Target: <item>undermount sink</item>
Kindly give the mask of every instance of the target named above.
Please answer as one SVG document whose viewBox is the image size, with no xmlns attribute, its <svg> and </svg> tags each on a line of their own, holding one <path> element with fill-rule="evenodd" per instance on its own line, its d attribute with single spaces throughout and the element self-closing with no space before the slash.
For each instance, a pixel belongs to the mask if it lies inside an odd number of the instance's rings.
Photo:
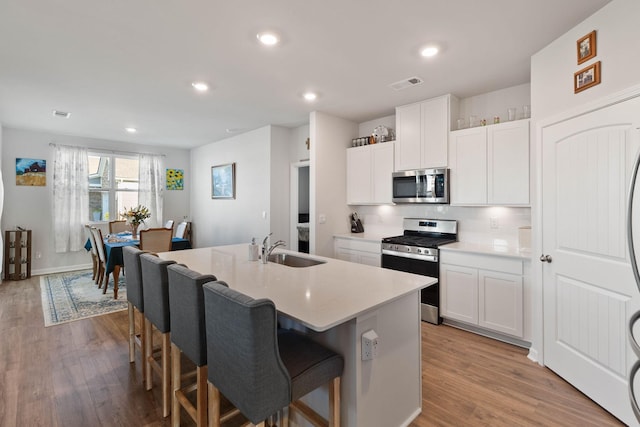
<svg viewBox="0 0 640 427">
<path fill-rule="evenodd" d="M 273 254 L 270 254 L 267 261 L 271 262 L 297 268 L 302 267 L 308 267 L 316 265 L 325 263 L 327 261 L 318 260 L 310 258 L 302 257 L 285 253 L 277 253 Z"/>
</svg>

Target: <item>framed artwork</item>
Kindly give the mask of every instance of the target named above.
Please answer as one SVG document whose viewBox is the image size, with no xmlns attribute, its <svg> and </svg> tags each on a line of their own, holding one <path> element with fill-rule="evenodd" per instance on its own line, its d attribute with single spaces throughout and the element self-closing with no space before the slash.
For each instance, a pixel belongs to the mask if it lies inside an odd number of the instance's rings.
<svg viewBox="0 0 640 427">
<path fill-rule="evenodd" d="M 596 56 L 596 31 L 594 30 L 588 34 L 577 41 L 577 63 L 581 64 Z"/>
<path fill-rule="evenodd" d="M 184 170 L 180 169 L 166 169 L 166 190 L 184 190 Z"/>
<path fill-rule="evenodd" d="M 235 199 L 235 163 L 223 164 L 225 165 L 212 166 L 211 171 L 212 187 L 212 191 L 211 195 L 212 199 Z"/>
<path fill-rule="evenodd" d="M 46 160 L 40 159 L 16 158 L 16 185 L 23 186 L 46 186 Z"/>
<path fill-rule="evenodd" d="M 600 61 L 599 61 L 587 67 L 582 69 L 574 74 L 574 93 L 577 93 L 596 85 L 600 83 L 601 79 L 600 65 L 601 65 Z"/>
</svg>

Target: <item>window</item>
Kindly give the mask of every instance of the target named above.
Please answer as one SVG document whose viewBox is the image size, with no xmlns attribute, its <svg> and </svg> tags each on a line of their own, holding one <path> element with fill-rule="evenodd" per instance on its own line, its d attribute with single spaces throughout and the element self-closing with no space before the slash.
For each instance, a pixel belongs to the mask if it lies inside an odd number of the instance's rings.
<svg viewBox="0 0 640 427">
<path fill-rule="evenodd" d="M 134 155 L 130 156 L 93 152 L 88 155 L 89 171 L 89 221 L 107 221 L 120 219 L 118 214 L 124 211 L 124 207 L 138 206 L 139 172 L 139 157 Z"/>
</svg>

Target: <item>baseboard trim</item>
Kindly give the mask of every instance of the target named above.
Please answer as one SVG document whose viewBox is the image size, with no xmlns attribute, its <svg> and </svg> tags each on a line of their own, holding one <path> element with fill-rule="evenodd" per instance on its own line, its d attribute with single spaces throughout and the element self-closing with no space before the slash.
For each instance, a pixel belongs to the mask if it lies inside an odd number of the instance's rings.
<svg viewBox="0 0 640 427">
<path fill-rule="evenodd" d="M 42 269 L 32 270 L 32 276 L 44 275 L 51 274 L 66 272 L 80 270 L 91 269 L 93 265 L 89 264 L 81 264 L 79 265 L 67 266 L 47 268 Z"/>
<path fill-rule="evenodd" d="M 467 324 L 463 322 L 459 322 L 455 320 L 447 319 L 443 319 L 443 324 L 458 328 L 470 332 L 490 338 L 494 339 L 524 348 L 530 349 L 531 345 L 529 342 L 513 337 L 496 332 L 487 330 L 476 326 Z"/>
</svg>

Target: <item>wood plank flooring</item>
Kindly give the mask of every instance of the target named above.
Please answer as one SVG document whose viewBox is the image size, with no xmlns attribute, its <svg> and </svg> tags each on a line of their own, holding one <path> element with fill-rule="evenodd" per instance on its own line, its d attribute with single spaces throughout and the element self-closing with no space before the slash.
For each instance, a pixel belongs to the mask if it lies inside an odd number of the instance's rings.
<svg viewBox="0 0 640 427">
<path fill-rule="evenodd" d="M 138 360 L 133 365 L 128 363 L 128 328 L 126 311 L 44 328 L 40 299 L 39 276 L 27 280 L 0 284 L 0 426 L 169 426 L 170 421 L 162 418 L 159 386 L 149 393 L 144 390 Z M 445 326 L 436 326 L 423 323 L 423 412 L 411 425 L 415 427 L 438 426 L 618 426 L 622 424 L 549 370 L 529 361 L 526 350 Z M 181 425 L 194 425 L 184 412 Z"/>
</svg>

